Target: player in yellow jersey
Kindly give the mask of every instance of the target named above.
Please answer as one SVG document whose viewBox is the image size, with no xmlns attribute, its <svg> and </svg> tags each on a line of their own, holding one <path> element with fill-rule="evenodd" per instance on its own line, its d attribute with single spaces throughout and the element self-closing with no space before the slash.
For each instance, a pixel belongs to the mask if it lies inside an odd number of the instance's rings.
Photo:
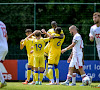
<svg viewBox="0 0 100 90">
<path fill-rule="evenodd" d="M 51 24 L 52 28 L 47 31 L 48 34 L 51 35 L 54 33 L 55 33 L 55 29 L 57 28 L 57 24 L 56 21 L 52 21 Z M 50 49 L 50 45 L 51 47 L 50 42 L 51 41 L 49 41 L 45 48 L 45 53 L 47 56 Z M 62 29 L 59 36 L 55 36 L 54 38 L 57 38 L 62 39 L 64 36 L 63 30 Z M 48 63 L 46 63 L 46 68 L 44 73 L 45 74 L 43 75 L 48 77 L 48 73 L 47 75 L 48 69 Z"/>
<path fill-rule="evenodd" d="M 33 53 L 30 53 L 32 49 L 31 50 L 32 42 L 29 42 L 26 37 L 24 40 L 23 38 L 20 42 L 20 49 L 22 50 L 24 47 L 25 45 L 26 47 L 28 59 L 28 65 L 27 76 L 27 80 L 24 80 L 26 81 L 21 84 L 28 84 L 28 83 L 30 79 L 31 71 L 33 64 Z M 26 36 L 30 36 L 28 35 L 32 34 L 32 30 L 31 29 L 27 29 L 25 30 Z M 30 39 L 34 39 L 36 37 L 31 36 L 33 37 L 30 37 Z"/>
<path fill-rule="evenodd" d="M 41 31 L 40 30 L 36 30 L 35 29 L 34 34 L 36 38 L 37 39 L 34 39 L 32 40 L 33 44 L 32 46 L 34 47 L 34 68 L 35 78 L 36 82 L 35 85 L 42 85 L 43 74 L 45 69 L 45 64 L 44 55 L 44 51 L 45 43 L 49 41 L 49 38 L 41 38 Z M 38 70 L 39 72 L 38 68 L 40 67 L 40 78 L 38 82 Z"/>
<path fill-rule="evenodd" d="M 65 37 L 64 35 L 63 39 L 55 38 L 54 37 L 59 37 L 61 32 L 61 27 L 57 27 L 55 30 L 55 33 L 51 34 L 53 37 L 53 39 L 50 40 L 50 47 L 48 55 L 48 67 L 49 71 L 48 72 L 50 81 L 52 82 L 47 85 L 59 85 L 59 74 L 58 65 L 61 53 L 61 46 L 65 38 Z M 53 64 L 55 68 L 56 84 L 55 82 L 54 84 L 53 72 L 52 68 L 53 70 L 53 68 Z M 42 33 L 43 32 L 49 36 L 49 34 L 48 34 L 44 31 L 42 29 Z"/>
</svg>

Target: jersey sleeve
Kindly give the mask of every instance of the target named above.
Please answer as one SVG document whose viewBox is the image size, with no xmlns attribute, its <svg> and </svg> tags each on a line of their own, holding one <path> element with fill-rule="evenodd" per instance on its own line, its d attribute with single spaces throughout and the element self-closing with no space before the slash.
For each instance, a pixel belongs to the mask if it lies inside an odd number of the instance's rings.
<svg viewBox="0 0 100 90">
<path fill-rule="evenodd" d="M 47 42 L 51 39 L 47 38 L 42 39 L 45 41 L 43 42 Z"/>
<path fill-rule="evenodd" d="M 76 43 L 77 43 L 80 37 L 81 36 L 76 36 L 73 38 L 73 42 Z"/>
<path fill-rule="evenodd" d="M 92 27 L 90 29 L 89 37 L 94 36 L 94 35 Z"/>
</svg>

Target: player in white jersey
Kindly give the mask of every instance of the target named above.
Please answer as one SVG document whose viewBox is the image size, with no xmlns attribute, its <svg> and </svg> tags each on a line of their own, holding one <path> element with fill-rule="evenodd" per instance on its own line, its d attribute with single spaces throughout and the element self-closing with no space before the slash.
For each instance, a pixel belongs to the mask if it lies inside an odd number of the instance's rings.
<svg viewBox="0 0 100 90">
<path fill-rule="evenodd" d="M 4 60 L 6 55 L 7 55 L 8 50 L 7 37 L 7 33 L 5 24 L 1 21 L 0 22 L 0 63 L 3 63 Z M 1 88 L 7 85 L 2 74 L 1 69 L 0 71 L 0 77 L 1 83 L 0 88 Z"/>
<path fill-rule="evenodd" d="M 90 29 L 90 33 L 89 34 L 90 40 L 91 42 L 95 40 L 94 39 L 95 37 L 96 45 L 98 53 L 99 61 L 100 59 L 100 13 L 99 12 L 95 12 L 93 15 L 93 20 L 95 24 L 96 25 L 93 25 Z"/>
<path fill-rule="evenodd" d="M 83 65 L 82 60 L 83 54 L 82 50 L 83 46 L 83 41 L 80 34 L 78 33 L 77 28 L 75 25 L 73 25 L 69 27 L 69 29 L 70 33 L 74 36 L 72 42 L 73 43 L 64 49 L 63 48 L 61 52 L 63 53 L 68 50 L 71 49 L 72 49 L 73 55 L 71 61 L 69 65 L 69 71 L 67 76 L 67 80 L 64 82 L 60 84 L 64 85 L 68 86 L 70 81 L 71 81 L 71 78 L 73 73 L 74 67 L 79 70 L 80 73 L 82 78 L 86 77 L 86 75 L 83 69 Z"/>
<path fill-rule="evenodd" d="M 90 41 L 93 42 L 94 41 L 94 37 L 95 38 L 97 50 L 99 59 L 100 61 L 100 12 L 95 12 L 93 15 L 93 20 L 95 24 L 96 25 L 93 25 L 90 29 L 89 38 L 90 36 Z M 99 83 L 98 88 L 100 85 Z"/>
</svg>

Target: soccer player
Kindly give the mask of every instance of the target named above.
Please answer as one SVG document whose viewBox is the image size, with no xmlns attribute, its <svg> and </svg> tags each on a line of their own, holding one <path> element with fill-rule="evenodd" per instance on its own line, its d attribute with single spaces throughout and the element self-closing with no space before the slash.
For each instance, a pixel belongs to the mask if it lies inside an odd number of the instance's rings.
<svg viewBox="0 0 100 90">
<path fill-rule="evenodd" d="M 0 63 L 3 63 L 4 60 L 6 55 L 7 55 L 8 51 L 8 47 L 7 40 L 8 38 L 6 29 L 6 25 L 1 21 L 0 22 Z M 7 85 L 2 74 L 1 69 L 0 71 L 0 79 L 1 83 L 0 88 L 1 88 Z"/>
<path fill-rule="evenodd" d="M 47 32 L 50 36 L 52 34 L 55 33 L 55 30 L 57 28 L 57 24 L 56 21 L 53 21 L 51 23 L 52 28 L 47 31 Z M 48 52 L 49 52 L 50 48 L 51 45 L 50 45 L 50 40 L 46 46 L 45 48 L 45 54 L 48 55 Z M 63 30 L 61 30 L 61 32 L 60 32 L 60 36 L 55 36 L 54 38 L 59 38 L 59 39 L 62 39 L 64 36 Z M 48 72 L 48 62 L 46 63 L 46 68 L 44 73 L 44 76 L 47 76 L 48 77 L 48 73 L 47 73 Z M 49 61 L 47 60 L 47 61 Z M 43 29 L 42 29 L 43 30 Z"/>
<path fill-rule="evenodd" d="M 32 49 L 31 50 L 32 42 L 29 42 L 29 39 L 28 41 L 26 37 L 25 39 L 22 39 L 20 43 L 20 49 L 22 50 L 24 47 L 25 45 L 26 47 L 28 59 L 28 65 L 27 76 L 27 80 L 24 80 L 26 81 L 21 84 L 28 84 L 29 80 L 30 82 L 30 77 L 33 64 L 33 53 L 30 53 Z M 25 32 L 26 36 L 30 36 L 28 35 L 32 34 L 32 30 L 30 29 L 26 29 Z M 33 37 L 30 37 L 30 39 L 34 39 L 36 37 L 31 36 Z M 35 84 L 35 81 L 32 83 Z"/>
<path fill-rule="evenodd" d="M 77 74 L 81 75 L 78 69 L 74 68 L 72 76 L 72 83 L 68 85 L 71 86 L 76 86 L 76 74 Z M 73 55 L 73 53 L 72 51 L 67 61 L 67 63 L 70 63 L 71 60 Z M 82 62 L 84 66 L 84 53 L 83 55 Z M 83 53 L 83 48 L 82 51 Z M 91 78 L 92 80 L 92 77 Z"/>
<path fill-rule="evenodd" d="M 32 45 L 34 48 L 34 68 L 35 72 L 34 70 L 35 75 L 35 79 L 36 81 L 35 85 L 42 85 L 43 74 L 45 69 L 45 64 L 44 55 L 44 51 L 45 43 L 49 41 L 49 38 L 41 38 L 41 31 L 40 30 L 36 30 L 33 32 L 36 38 L 37 39 L 34 39 L 32 40 L 33 44 Z M 39 68 L 40 66 L 40 78 L 38 82 L 38 77 L 39 73 L 38 75 Z"/>
<path fill-rule="evenodd" d="M 49 71 L 48 72 L 50 81 L 52 82 L 47 85 L 59 85 L 59 74 L 58 65 L 61 53 L 61 46 L 64 40 L 65 36 L 64 37 L 63 39 L 55 38 L 53 37 L 57 37 L 60 36 L 61 31 L 61 27 L 57 27 L 55 30 L 55 33 L 51 34 L 51 37 L 52 35 L 53 39 L 51 39 L 49 43 L 50 43 L 50 46 L 48 56 L 48 67 Z M 53 64 L 55 68 L 56 84 L 55 82 L 54 84 L 53 71 Z M 43 32 L 49 36 L 49 34 L 45 32 L 42 30 L 42 32 Z"/>
<path fill-rule="evenodd" d="M 94 41 L 94 37 L 95 38 L 97 50 L 99 59 L 100 61 L 100 12 L 97 12 L 93 13 L 93 20 L 95 25 L 91 26 L 89 35 L 91 43 L 92 42 Z M 100 85 L 99 84 L 99 86 L 100 86 Z"/>
<path fill-rule="evenodd" d="M 98 53 L 99 61 L 100 59 L 100 13 L 99 12 L 95 12 L 93 15 L 93 20 L 95 24 L 96 25 L 93 25 L 90 29 L 89 38 L 90 36 L 90 41 L 93 42 L 95 37 L 96 45 Z"/>
<path fill-rule="evenodd" d="M 69 69 L 67 77 L 67 80 L 64 82 L 60 84 L 64 85 L 68 86 L 70 81 L 71 81 L 71 78 L 73 73 L 74 67 L 79 70 L 80 73 L 82 78 L 86 77 L 85 71 L 83 69 L 83 65 L 82 60 L 83 54 L 82 50 L 83 46 L 83 41 L 80 34 L 79 34 L 77 30 L 78 30 L 76 26 L 74 25 L 70 26 L 69 29 L 70 32 L 73 36 L 72 44 L 67 47 L 64 49 L 62 49 L 61 53 L 62 51 L 62 54 L 67 51 L 67 50 L 72 49 L 73 55 L 71 61 L 69 65 Z"/>
</svg>

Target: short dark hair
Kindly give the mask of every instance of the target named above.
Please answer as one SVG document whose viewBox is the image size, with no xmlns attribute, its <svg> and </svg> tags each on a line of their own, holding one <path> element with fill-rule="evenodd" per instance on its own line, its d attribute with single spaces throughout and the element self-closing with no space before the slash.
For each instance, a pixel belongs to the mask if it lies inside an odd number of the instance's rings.
<svg viewBox="0 0 100 90">
<path fill-rule="evenodd" d="M 57 26 L 57 25 L 56 21 L 52 21 L 51 24 L 52 25 Z"/>
<path fill-rule="evenodd" d="M 34 32 L 35 36 L 39 37 L 41 35 L 41 31 L 39 30 L 35 30 L 35 34 Z"/>
<path fill-rule="evenodd" d="M 32 31 L 31 29 L 27 29 L 26 28 L 25 33 L 29 32 L 33 32 Z"/>
<path fill-rule="evenodd" d="M 59 35 L 60 33 L 62 28 L 61 27 L 57 27 L 56 30 L 56 32 L 57 30 Z"/>
</svg>

